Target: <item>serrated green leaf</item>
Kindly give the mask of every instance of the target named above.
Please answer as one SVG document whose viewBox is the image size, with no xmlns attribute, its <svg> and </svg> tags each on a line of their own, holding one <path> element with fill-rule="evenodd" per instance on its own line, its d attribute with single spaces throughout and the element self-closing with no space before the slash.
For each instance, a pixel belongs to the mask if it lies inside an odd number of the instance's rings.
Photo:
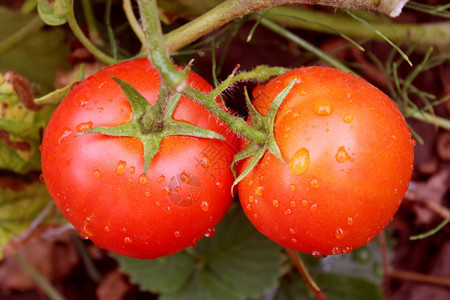
<svg viewBox="0 0 450 300">
<path fill-rule="evenodd" d="M 38 0 L 38 11 L 41 18 L 46 24 L 53 26 L 57 26 L 65 24 L 67 22 L 66 13 L 67 13 L 66 2 L 61 0 L 50 1 L 48 0 Z"/>
<path fill-rule="evenodd" d="M 26 186 L 22 189 L 18 191 L 6 188 L 0 188 L 0 260 L 2 255 L 4 246 L 11 240 L 11 238 L 19 235 L 27 229 L 28 229 L 30 225 L 51 200 L 44 184 L 38 182 Z"/>
<path fill-rule="evenodd" d="M 23 174 L 33 170 L 40 170 L 40 153 L 39 149 L 41 136 L 42 132 L 48 121 L 53 111 L 54 107 L 48 106 L 43 108 L 38 111 L 33 111 L 26 108 L 19 99 L 19 97 L 14 90 L 13 85 L 3 80 L 1 73 L 0 76 L 0 156 L 0 169 L 7 169 L 17 173 Z"/>
<path fill-rule="evenodd" d="M 45 94 L 53 90 L 56 76 L 56 70 L 67 67 L 67 57 L 69 53 L 69 45 L 65 40 L 65 31 L 61 28 L 46 28 L 45 30 L 41 30 L 29 36 L 16 45 L 11 49 L 4 52 L 0 55 L 0 72 L 15 71 L 28 79 L 32 84 L 37 85 L 40 94 Z M 19 12 L 0 7 L 0 40 L 15 33 L 32 20 L 37 15 L 33 14 L 24 15 Z"/>
<path fill-rule="evenodd" d="M 280 247 L 259 233 L 248 221 L 240 208 L 235 205 L 221 223 L 217 226 L 214 238 L 202 239 L 194 249 L 189 249 L 175 255 L 151 261 L 140 260 L 115 256 L 119 261 L 121 270 L 131 276 L 132 282 L 140 285 L 141 289 L 161 293 L 160 299 L 165 300 L 175 299 L 179 300 L 186 299 L 207 300 L 211 299 L 230 300 L 241 300 L 262 295 L 278 285 L 278 280 L 282 273 L 281 265 L 285 258 Z"/>
</svg>

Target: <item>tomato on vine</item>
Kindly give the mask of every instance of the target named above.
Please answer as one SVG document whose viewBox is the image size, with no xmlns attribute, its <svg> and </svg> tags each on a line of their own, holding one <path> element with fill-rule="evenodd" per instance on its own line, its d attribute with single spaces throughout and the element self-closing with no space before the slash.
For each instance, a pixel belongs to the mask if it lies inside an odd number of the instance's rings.
<svg viewBox="0 0 450 300">
<path fill-rule="evenodd" d="M 184 122 L 213 131 L 224 136 L 225 140 L 202 138 L 183 134 L 164 137 L 145 173 L 143 144 L 138 137 L 123 136 L 119 133 L 114 136 L 94 132 L 81 134 L 98 127 L 120 128 L 134 117 L 132 106 L 113 76 L 125 81 L 132 86 L 151 104 L 155 103 L 160 90 L 160 79 L 157 71 L 146 58 L 123 62 L 100 71 L 77 85 L 56 109 L 46 129 L 42 144 L 42 169 L 45 183 L 52 198 L 61 211 L 80 233 L 100 247 L 122 255 L 141 258 L 155 258 L 175 253 L 194 244 L 205 235 L 210 236 L 214 233 L 214 228 L 224 215 L 232 200 L 230 189 L 234 179 L 229 167 L 237 148 L 235 137 L 228 127 L 200 105 L 185 97 L 181 97 L 171 117 L 176 121 L 168 125 Z M 210 92 L 213 88 L 197 74 L 190 71 L 187 84 L 203 92 Z M 137 125 L 136 130 L 139 135 L 145 135 Z"/>
<path fill-rule="evenodd" d="M 255 89 L 253 105 L 262 115 L 266 114 L 274 98 L 290 83 L 295 79 L 295 84 L 280 106 L 275 119 L 274 136 L 285 164 L 268 151 L 258 163 L 238 185 L 239 196 L 244 211 L 256 228 L 270 239 L 288 248 L 318 256 L 323 255 L 346 253 L 371 241 L 390 221 L 400 205 L 408 187 L 413 167 L 413 147 L 415 143 L 402 115 L 393 102 L 379 90 L 364 80 L 339 70 L 325 67 L 303 67 L 286 73 L 274 79 L 264 86 Z M 241 171 L 249 165 L 251 159 L 245 159 Z"/>
</svg>

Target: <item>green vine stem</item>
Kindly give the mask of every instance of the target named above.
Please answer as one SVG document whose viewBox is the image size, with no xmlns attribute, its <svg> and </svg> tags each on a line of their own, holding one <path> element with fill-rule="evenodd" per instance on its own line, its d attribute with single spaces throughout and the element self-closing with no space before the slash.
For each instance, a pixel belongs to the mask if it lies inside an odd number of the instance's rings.
<svg viewBox="0 0 450 300">
<path fill-rule="evenodd" d="M 103 45 L 103 41 L 97 28 L 96 20 L 94 14 L 92 7 L 92 4 L 90 0 L 82 0 L 81 2 L 83 9 L 86 22 L 88 30 L 90 40 L 92 40 L 95 45 Z"/>
<path fill-rule="evenodd" d="M 365 9 L 376 10 L 394 17 L 398 15 L 407 1 L 403 0 L 365 0 L 337 1 L 333 2 L 325 0 L 232 0 L 227 0 L 190 22 L 166 35 L 166 43 L 168 50 L 172 52 L 180 49 L 201 37 L 229 22 L 254 12 L 260 11 L 264 9 L 272 8 L 288 4 L 298 3 L 299 4 L 314 4 L 340 7 L 356 9 Z"/>
<path fill-rule="evenodd" d="M 112 57 L 104 53 L 93 44 L 90 40 L 83 32 L 79 26 L 77 22 L 74 14 L 73 5 L 73 0 L 65 0 L 69 2 L 67 6 L 67 13 L 66 15 L 67 21 L 71 29 L 74 34 L 88 51 L 101 61 L 107 64 L 114 64 L 118 62 Z"/>
<path fill-rule="evenodd" d="M 366 26 L 362 26 L 359 21 L 347 15 L 334 14 L 304 9 L 297 7 L 276 7 L 265 12 L 265 17 L 275 22 L 292 27 L 311 30 L 332 34 L 338 34 L 342 33 L 357 38 L 366 38 L 382 40 L 382 37 Z M 431 46 L 444 52 L 450 50 L 450 22 L 440 22 L 425 24 L 389 23 L 383 18 L 375 18 L 375 16 L 371 16 L 370 24 L 387 38 L 392 41 L 398 43 L 411 44 L 418 43 L 418 47 L 423 50 L 427 50 Z"/>
<path fill-rule="evenodd" d="M 24 26 L 14 33 L 9 36 L 0 43 L 0 54 L 1 54 L 9 50 L 27 38 L 34 33 L 41 29 L 45 24 L 39 16 L 35 16 Z"/>
<path fill-rule="evenodd" d="M 424 122 L 435 125 L 439 127 L 450 131 L 450 120 L 427 113 L 413 108 L 407 107 L 405 111 L 405 117 L 411 117 Z"/>
</svg>

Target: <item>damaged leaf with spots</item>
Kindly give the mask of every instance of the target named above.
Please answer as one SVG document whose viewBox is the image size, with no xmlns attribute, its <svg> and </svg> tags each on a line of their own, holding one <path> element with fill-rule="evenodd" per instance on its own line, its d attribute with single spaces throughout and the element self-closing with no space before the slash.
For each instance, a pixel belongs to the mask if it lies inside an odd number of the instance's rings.
<svg viewBox="0 0 450 300">
<path fill-rule="evenodd" d="M 45 106 L 39 107 L 33 103 L 34 97 L 29 84 L 26 79 L 17 74 L 12 72 L 4 74 L 0 74 L 0 169 L 6 169 L 20 174 L 24 174 L 33 170 L 40 170 L 40 156 L 39 147 L 44 128 L 48 121 L 54 108 L 53 106 Z"/>
</svg>

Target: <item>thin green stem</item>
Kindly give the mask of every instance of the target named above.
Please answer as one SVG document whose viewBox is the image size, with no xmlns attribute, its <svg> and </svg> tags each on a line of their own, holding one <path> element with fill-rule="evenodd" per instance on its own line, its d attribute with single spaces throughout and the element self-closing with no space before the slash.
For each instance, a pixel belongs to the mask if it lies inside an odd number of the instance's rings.
<svg viewBox="0 0 450 300">
<path fill-rule="evenodd" d="M 116 61 L 118 59 L 117 52 L 117 46 L 115 40 L 114 32 L 112 28 L 111 21 L 111 13 L 112 1 L 108 0 L 106 4 L 105 22 L 106 24 L 110 46 L 112 50 L 113 57 Z"/>
<path fill-rule="evenodd" d="M 413 108 L 407 107 L 405 112 L 405 116 L 407 117 L 411 117 L 425 122 L 431 124 L 438 126 L 443 129 L 450 130 L 450 120 L 430 114 L 425 112 L 419 111 Z"/>
<path fill-rule="evenodd" d="M 350 72 L 357 75 L 354 71 L 349 68 L 337 59 L 327 54 L 312 44 L 289 31 L 283 27 L 267 19 L 263 18 L 260 20 L 260 24 L 273 31 L 301 47 L 312 53 L 324 61 L 335 67 L 347 72 Z"/>
<path fill-rule="evenodd" d="M 73 33 L 88 51 L 101 61 L 107 64 L 114 64 L 118 62 L 112 57 L 104 53 L 93 44 L 89 39 L 83 32 L 79 26 L 75 18 L 74 14 L 73 5 L 73 1 L 70 1 L 70 5 L 68 5 L 67 17 L 67 21 Z"/>
<path fill-rule="evenodd" d="M 314 280 L 306 266 L 301 258 L 298 254 L 297 252 L 288 248 L 284 248 L 285 251 L 288 255 L 293 263 L 308 285 L 310 289 L 315 293 L 316 299 L 321 300 L 325 300 L 326 298 L 315 281 Z"/>
<path fill-rule="evenodd" d="M 103 43 L 102 39 L 99 32 L 97 28 L 96 20 L 93 12 L 91 0 L 82 0 L 81 2 L 83 9 L 84 15 L 88 29 L 89 37 L 93 42 L 94 44 L 98 45 L 102 45 Z"/>
<path fill-rule="evenodd" d="M 102 280 L 102 276 L 98 270 L 97 269 L 82 240 L 77 236 L 71 235 L 72 239 L 78 251 L 86 269 L 87 273 L 91 279 L 97 283 L 100 283 Z"/>
<path fill-rule="evenodd" d="M 215 98 L 204 94 L 197 90 L 187 85 L 183 92 L 184 95 L 203 105 L 206 109 L 230 127 L 232 131 L 238 133 L 249 140 L 254 142 L 258 144 L 263 144 L 267 138 L 267 134 L 254 128 L 250 126 L 241 118 L 230 114 L 221 108 L 216 101 Z"/>
<path fill-rule="evenodd" d="M 35 16 L 24 26 L 14 33 L 9 36 L 0 43 L 0 55 L 11 49 L 16 45 L 20 43 L 26 39 L 34 33 L 41 29 L 45 24 L 39 16 Z"/>
<path fill-rule="evenodd" d="M 175 67 L 170 60 L 168 51 L 165 44 L 158 13 L 158 8 L 155 0 L 138 0 L 140 13 L 145 35 L 148 56 L 152 63 L 157 69 L 161 78 L 167 82 L 170 87 L 178 91 L 182 90 L 185 84 L 186 74 Z"/>
<path fill-rule="evenodd" d="M 16 259 L 19 263 L 31 276 L 42 289 L 51 300 L 64 300 L 64 297 L 51 285 L 49 281 L 32 266 L 24 257 L 17 253 L 15 256 Z"/>
<path fill-rule="evenodd" d="M 124 0 L 123 3 L 123 7 L 125 14 L 132 29 L 140 41 L 143 46 L 145 43 L 145 36 L 143 31 L 135 15 L 132 7 L 131 0 Z"/>
</svg>

